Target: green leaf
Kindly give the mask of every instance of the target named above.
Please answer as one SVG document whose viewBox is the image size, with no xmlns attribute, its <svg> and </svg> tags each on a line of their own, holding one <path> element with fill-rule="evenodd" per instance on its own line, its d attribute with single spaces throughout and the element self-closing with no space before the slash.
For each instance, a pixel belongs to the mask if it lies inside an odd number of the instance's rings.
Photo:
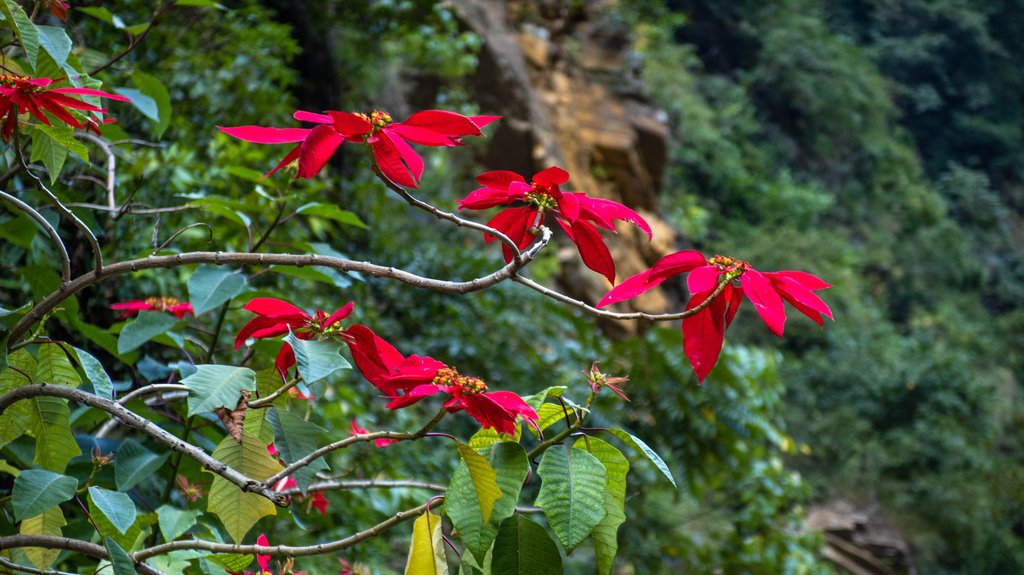
<svg viewBox="0 0 1024 575">
<path fill-rule="evenodd" d="M 219 365 L 197 365 L 195 373 L 181 380 L 180 382 L 191 389 L 187 400 L 189 417 L 198 413 L 211 412 L 220 407 L 226 407 L 231 411 L 237 406 L 242 390 L 254 391 L 256 386 L 255 372 L 249 368 Z"/>
<path fill-rule="evenodd" d="M 90 499 L 110 522 L 121 534 L 125 534 L 130 527 L 135 523 L 138 514 L 135 505 L 132 500 L 127 494 L 116 491 L 112 491 L 91 485 L 88 490 Z"/>
<path fill-rule="evenodd" d="M 483 523 L 476 491 L 465 463 L 461 461 L 452 477 L 445 498 L 445 511 L 456 528 L 462 541 L 479 560 L 483 561 L 486 554 L 497 534 L 500 523 L 513 514 L 523 483 L 527 476 L 530 468 L 525 451 L 519 443 L 506 442 L 496 444 L 491 448 L 489 458 L 491 467 L 495 470 L 497 483 L 503 496 L 494 503 L 490 521 Z"/>
<path fill-rule="evenodd" d="M 169 542 L 173 541 L 184 534 L 196 524 L 198 517 L 203 513 L 198 510 L 183 510 L 166 504 L 157 508 L 156 512 L 158 516 L 159 527 L 165 541 Z"/>
<path fill-rule="evenodd" d="M 232 572 L 239 572 L 253 561 L 253 556 L 245 554 L 216 554 L 207 557 L 208 560 Z"/>
<path fill-rule="evenodd" d="M 678 489 L 676 482 L 670 470 L 667 465 L 659 455 L 643 441 L 629 433 L 621 429 L 605 429 L 610 433 L 641 453 L 650 462 L 669 480 L 672 485 Z"/>
<path fill-rule="evenodd" d="M 625 511 L 626 477 L 629 470 L 629 462 L 618 449 L 608 443 L 594 437 L 584 437 L 574 443 L 572 448 L 584 450 L 594 456 L 604 465 L 608 480 L 605 496 L 605 516 L 593 529 L 592 534 L 597 562 L 598 575 L 610 575 L 618 548 L 617 537 L 618 528 L 626 519 Z"/>
<path fill-rule="evenodd" d="M 148 565 L 163 575 L 185 575 L 196 559 L 203 557 L 203 553 L 193 550 L 178 550 L 165 554 L 151 557 L 146 561 Z"/>
<path fill-rule="evenodd" d="M 328 431 L 305 420 L 301 417 L 287 410 L 276 408 L 271 408 L 267 417 L 274 430 L 275 444 L 282 460 L 290 464 L 310 454 L 318 448 L 316 439 L 325 435 Z M 296 471 L 294 475 L 296 483 L 303 495 L 317 472 L 328 470 L 329 467 L 323 457 L 315 459 L 310 465 Z"/>
<path fill-rule="evenodd" d="M 15 520 L 17 521 L 38 515 L 60 503 L 69 500 L 73 497 L 78 486 L 78 482 L 75 478 L 45 470 L 35 469 L 29 469 L 21 472 L 15 480 L 11 497 Z"/>
<path fill-rule="evenodd" d="M 222 9 L 222 10 L 226 8 L 222 5 L 212 0 L 178 0 L 175 5 L 179 7 L 183 6 L 202 7 Z"/>
<path fill-rule="evenodd" d="M 66 400 L 53 397 L 41 396 L 27 400 L 29 407 L 29 427 L 35 438 L 35 449 L 34 464 L 55 472 L 63 472 L 70 460 L 81 453 L 70 428 L 70 411 Z"/>
<path fill-rule="evenodd" d="M 40 345 L 38 351 L 38 363 L 35 371 L 34 378 L 37 383 L 43 383 L 78 387 L 81 383 L 80 378 L 60 344 L 49 343 Z"/>
<path fill-rule="evenodd" d="M 113 399 L 113 384 L 109 376 L 106 372 L 102 364 L 93 356 L 87 352 L 79 348 L 71 347 L 74 353 L 78 362 L 90 383 L 91 383 L 95 394 L 106 399 Z"/>
<path fill-rule="evenodd" d="M 572 415 L 572 409 L 563 406 L 559 404 L 549 403 L 544 403 L 536 410 L 538 414 L 538 419 L 536 422 L 537 427 L 542 431 L 554 424 L 560 421 L 564 421 L 566 417 L 566 413 Z M 540 433 L 532 426 L 527 426 L 536 437 Z"/>
<path fill-rule="evenodd" d="M 104 7 L 77 7 L 74 9 L 78 12 L 84 13 L 112 25 L 117 29 L 125 29 L 125 24 L 123 20 Z"/>
<path fill-rule="evenodd" d="M 196 316 L 218 307 L 238 295 L 247 286 L 247 280 L 243 274 L 211 266 L 200 266 L 190 277 L 188 283 L 189 298 Z"/>
<path fill-rule="evenodd" d="M 116 541 L 109 537 L 106 537 L 105 542 L 109 555 L 112 567 L 113 575 L 137 575 L 134 563 L 127 553 Z"/>
<path fill-rule="evenodd" d="M 472 448 L 478 450 L 497 443 L 504 442 L 519 442 L 522 432 L 522 427 L 518 422 L 515 426 L 515 434 L 503 434 L 491 428 L 482 428 L 475 433 L 467 443 Z"/>
<path fill-rule="evenodd" d="M 68 36 L 64 28 L 44 25 L 36 25 L 40 45 L 51 57 L 58 67 L 63 68 L 67 61 L 72 49 L 72 41 Z"/>
<path fill-rule="evenodd" d="M 528 396 L 524 396 L 522 399 L 536 411 L 540 409 L 545 400 L 550 397 L 555 398 L 562 397 L 567 388 L 566 386 L 551 386 L 537 393 Z"/>
<path fill-rule="evenodd" d="M 27 58 L 31 67 L 35 70 L 39 48 L 39 37 L 38 32 L 35 26 L 18 3 L 13 0 L 3 0 L 0 3 L 0 9 L 6 17 L 8 21 L 14 23 L 14 29 L 20 43 L 25 52 Z"/>
<path fill-rule="evenodd" d="M 584 451 L 570 448 L 566 445 L 556 445 L 545 452 L 538 467 L 538 473 L 543 481 L 535 504 L 544 510 L 553 531 L 570 554 L 605 516 L 605 491 L 607 484 L 607 476 L 604 466 L 592 455 Z"/>
<path fill-rule="evenodd" d="M 137 441 L 130 438 L 123 442 L 116 452 L 115 463 L 115 481 L 119 491 L 128 491 L 143 481 L 151 478 L 157 471 L 161 469 L 170 455 L 170 451 L 158 455 L 150 451 Z"/>
<path fill-rule="evenodd" d="M 108 537 L 114 540 L 123 548 L 129 550 L 136 550 L 143 545 L 152 532 L 151 526 L 157 522 L 157 515 L 153 513 L 138 514 L 134 523 L 122 534 L 99 508 L 93 499 L 89 497 L 88 506 L 89 512 L 101 536 Z"/>
<path fill-rule="evenodd" d="M 138 89 L 130 88 L 115 88 L 114 92 L 129 99 L 134 107 L 142 113 L 146 117 L 156 123 L 160 123 L 159 108 L 155 99 Z"/>
<path fill-rule="evenodd" d="M 209 494 L 208 510 L 219 516 L 228 533 L 236 543 L 240 543 L 254 524 L 263 517 L 276 514 L 276 507 L 274 503 L 259 495 L 241 491 L 238 487 L 219 476 L 215 476 Z M 264 480 L 282 469 L 281 465 L 268 454 L 266 446 L 243 430 L 241 444 L 229 436 L 224 438 L 212 454 L 213 457 L 242 473 L 258 480 Z"/>
<path fill-rule="evenodd" d="M 405 575 L 448 575 L 448 568 L 442 536 L 440 516 L 427 511 L 414 521 L 412 539 L 405 571 Z"/>
<path fill-rule="evenodd" d="M 60 507 L 53 507 L 40 514 L 23 520 L 19 528 L 19 533 L 23 535 L 44 535 L 60 537 L 62 533 L 61 529 L 66 523 Z M 59 549 L 25 548 L 24 552 L 30 562 L 38 568 L 44 570 L 49 569 L 57 559 L 61 551 Z"/>
<path fill-rule="evenodd" d="M 563 575 L 562 559 L 557 546 L 544 528 L 517 513 L 503 522 L 495 539 L 491 569 L 491 575 Z"/>
<path fill-rule="evenodd" d="M 37 361 L 26 350 L 20 349 L 8 355 L 7 359 L 9 366 L 16 369 L 6 369 L 0 370 L 0 396 L 18 387 L 32 383 L 24 374 L 30 374 L 34 373 Z M 29 401 L 19 401 L 8 407 L 0 416 L 0 448 L 22 436 L 28 429 L 31 422 Z"/>
<path fill-rule="evenodd" d="M 68 148 L 56 140 L 37 125 L 31 132 L 32 140 L 30 159 L 33 163 L 41 161 L 46 168 L 49 175 L 51 184 L 57 181 L 67 157 Z"/>
<path fill-rule="evenodd" d="M 351 365 L 338 353 L 342 344 L 334 340 L 327 340 L 321 341 L 300 339 L 290 332 L 284 339 L 292 348 L 295 355 L 298 370 L 307 386 L 324 379 L 336 371 L 343 369 L 351 369 Z"/>
<path fill-rule="evenodd" d="M 172 315 L 158 312 L 141 311 L 136 319 L 126 324 L 119 334 L 117 348 L 119 354 L 123 354 L 136 349 L 155 337 L 166 332 L 180 321 Z"/>
<path fill-rule="evenodd" d="M 224 217 L 241 225 L 247 229 L 251 226 L 251 220 L 248 216 L 231 206 L 229 202 L 223 198 L 213 197 L 203 197 L 192 200 L 188 205 L 198 207 L 205 211 Z"/>
<path fill-rule="evenodd" d="M 148 74 L 136 70 L 132 75 L 132 81 L 141 93 L 150 98 L 155 102 L 157 109 L 157 114 L 159 119 L 153 129 L 154 135 L 158 139 L 163 135 L 170 123 L 172 115 L 171 101 L 169 93 L 165 86 L 156 78 Z"/>
<path fill-rule="evenodd" d="M 496 480 L 496 472 L 487 459 L 465 444 L 458 443 L 458 450 L 468 470 L 476 494 L 483 524 L 489 522 L 492 514 L 494 503 L 503 496 Z"/>
<path fill-rule="evenodd" d="M 363 229 L 368 229 L 364 222 L 354 213 L 349 211 L 343 210 L 335 204 L 325 203 L 311 203 L 299 207 L 296 212 L 304 215 L 320 217 L 332 220 L 342 224 L 357 227 Z"/>
</svg>

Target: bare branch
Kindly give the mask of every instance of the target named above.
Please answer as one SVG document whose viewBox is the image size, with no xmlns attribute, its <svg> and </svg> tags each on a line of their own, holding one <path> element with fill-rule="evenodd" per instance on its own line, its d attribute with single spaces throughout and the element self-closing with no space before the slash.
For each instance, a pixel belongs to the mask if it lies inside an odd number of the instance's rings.
<svg viewBox="0 0 1024 575">
<path fill-rule="evenodd" d="M 2 556 L 0 556 L 0 566 L 16 571 L 35 574 L 38 575 L 79 575 L 77 574 L 55 570 L 41 570 L 31 566 L 19 564 L 8 560 Z"/>
<path fill-rule="evenodd" d="M 61 276 L 62 284 L 66 284 L 71 280 L 70 261 L 66 248 L 57 232 L 42 215 L 30 206 L 17 198 L 0 190 L 0 198 L 10 203 L 30 217 L 41 227 L 47 232 L 54 246 L 61 261 Z"/>
<path fill-rule="evenodd" d="M 152 422 L 117 403 L 77 389 L 56 385 L 41 384 L 19 387 L 0 397 L 0 415 L 7 407 L 20 400 L 40 396 L 58 397 L 75 401 L 108 412 L 127 426 L 139 430 L 172 449 L 195 460 L 206 469 L 220 476 L 237 486 L 243 491 L 255 493 L 267 498 L 280 506 L 287 506 L 287 498 L 257 480 L 243 474 L 214 458 L 198 447 L 186 442 L 164 430 Z"/>
<path fill-rule="evenodd" d="M 83 554 L 100 559 L 110 559 L 107 550 L 102 546 L 85 541 L 63 537 L 40 535 L 13 535 L 9 536 L 0 536 L 0 549 L 6 549 L 30 547 L 35 547 L 51 549 L 62 549 Z M 163 575 L 163 573 L 143 563 L 143 559 L 135 557 L 136 569 L 144 575 Z"/>
<path fill-rule="evenodd" d="M 407 488 L 420 489 L 437 492 L 445 492 L 448 487 L 444 485 L 412 480 L 397 480 L 371 479 L 369 480 L 334 480 L 317 482 L 309 485 L 306 492 L 378 488 L 386 489 Z M 279 491 L 286 495 L 293 495 L 301 492 L 297 486 Z"/>
<path fill-rule="evenodd" d="M 185 211 L 195 209 L 200 209 L 199 207 L 187 205 L 181 206 L 174 206 L 158 208 L 130 209 L 125 209 L 125 206 L 112 208 L 98 204 L 86 203 L 68 203 L 67 206 L 72 207 L 77 207 L 109 212 L 132 214 L 156 214 Z"/>
<path fill-rule="evenodd" d="M 220 265 L 280 265 L 300 267 L 309 266 L 322 266 L 343 271 L 354 271 L 381 278 L 392 279 L 416 287 L 449 294 L 464 294 L 490 287 L 515 276 L 516 272 L 529 263 L 551 239 L 550 229 L 544 228 L 541 237 L 524 253 L 519 261 L 514 261 L 486 276 L 466 281 L 446 281 L 420 276 L 395 268 L 341 258 L 311 254 L 306 255 L 292 254 L 203 252 L 192 252 L 162 256 L 154 256 L 115 263 L 77 277 L 43 299 L 15 324 L 10 331 L 9 345 L 13 345 L 30 327 L 67 298 L 108 278 L 147 269 L 168 268 L 201 263 Z"/>
<path fill-rule="evenodd" d="M 36 181 L 38 186 L 50 199 L 59 213 L 70 220 L 76 228 L 78 228 L 86 238 L 94 254 L 94 264 L 97 271 L 103 269 L 103 263 L 102 252 L 96 237 L 90 228 L 83 222 L 68 208 L 59 199 L 45 184 L 42 179 L 33 172 L 25 161 L 24 156 L 19 153 L 19 157 L 27 170 L 24 170 Z"/>
<path fill-rule="evenodd" d="M 115 194 L 116 174 L 116 157 L 112 149 L 105 140 L 89 132 L 84 131 L 80 131 L 73 134 L 77 137 L 88 140 L 98 146 L 106 156 L 107 160 L 107 177 L 105 186 L 107 193 L 108 208 L 117 209 Z"/>
</svg>

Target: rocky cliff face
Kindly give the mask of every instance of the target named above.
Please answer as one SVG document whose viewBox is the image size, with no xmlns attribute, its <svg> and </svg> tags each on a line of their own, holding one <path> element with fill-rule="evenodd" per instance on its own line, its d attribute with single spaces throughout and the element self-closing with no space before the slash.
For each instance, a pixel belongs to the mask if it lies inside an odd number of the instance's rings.
<svg viewBox="0 0 1024 575">
<path fill-rule="evenodd" d="M 497 126 L 484 163 L 530 175 L 553 164 L 565 168 L 572 174 L 568 189 L 621 202 L 640 212 L 655 231 L 653 243 L 631 224 L 620 225 L 619 236 L 608 241 L 620 279 L 633 275 L 676 248 L 677 232 L 659 216 L 658 200 L 668 149 L 668 133 L 662 112 L 647 100 L 630 48 L 628 30 L 599 17 L 600 3 L 591 3 L 581 8 L 569 8 L 572 3 L 559 1 L 526 2 L 485 0 L 458 0 L 457 4 L 466 24 L 484 39 L 478 70 L 473 80 L 473 96 L 483 109 L 505 116 Z M 561 288 L 575 296 L 592 302 L 600 298 L 610 287 L 604 279 L 584 268 L 574 250 L 563 250 Z M 659 291 L 635 302 L 639 310 L 662 311 L 675 304 Z M 634 330 L 632 325 L 616 325 L 615 330 Z"/>
</svg>

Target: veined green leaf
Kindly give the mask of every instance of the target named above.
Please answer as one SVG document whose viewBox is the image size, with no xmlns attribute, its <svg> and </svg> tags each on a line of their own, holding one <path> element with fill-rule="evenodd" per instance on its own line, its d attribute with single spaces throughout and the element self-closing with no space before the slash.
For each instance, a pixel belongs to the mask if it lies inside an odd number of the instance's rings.
<svg viewBox="0 0 1024 575">
<path fill-rule="evenodd" d="M 158 455 L 150 451 L 134 439 L 129 438 L 123 442 L 116 452 L 115 465 L 115 481 L 119 491 L 128 491 L 143 481 L 153 476 L 164 464 L 170 455 L 169 451 Z"/>
<path fill-rule="evenodd" d="M 39 346 L 38 353 L 38 361 L 34 376 L 36 382 L 74 387 L 78 387 L 81 383 L 81 379 L 61 345 L 56 343 L 47 343 Z"/>
<path fill-rule="evenodd" d="M 197 518 L 203 513 L 198 510 L 183 510 L 166 504 L 159 507 L 156 511 L 158 518 L 159 527 L 165 541 L 169 542 L 173 541 L 185 533 L 196 524 Z"/>
<path fill-rule="evenodd" d="M 138 513 L 134 503 L 127 494 L 116 491 L 111 491 L 95 486 L 90 486 L 88 490 L 89 497 L 92 502 L 121 534 L 125 534 L 130 527 L 135 523 Z"/>
<path fill-rule="evenodd" d="M 37 362 L 25 349 L 19 349 L 7 356 L 8 363 L 11 368 L 0 370 L 0 396 L 14 389 L 32 383 L 24 374 L 34 374 Z M 19 401 L 8 407 L 0 417 L 0 448 L 23 435 L 31 424 L 29 401 Z"/>
<path fill-rule="evenodd" d="M 428 511 L 414 521 L 412 539 L 405 571 L 405 575 L 448 575 L 448 569 L 441 529 L 441 517 Z"/>
<path fill-rule="evenodd" d="M 458 443 L 458 449 L 463 461 L 467 468 L 475 491 L 483 523 L 489 523 L 495 502 L 502 497 L 502 492 L 498 486 L 496 472 L 487 459 L 465 444 Z"/>
<path fill-rule="evenodd" d="M 198 413 L 210 412 L 220 407 L 226 407 L 231 411 L 237 406 L 242 390 L 251 391 L 255 390 L 256 384 L 255 372 L 249 368 L 221 365 L 197 365 L 195 373 L 181 380 L 181 383 L 189 387 L 190 393 L 187 401 L 189 417 Z"/>
<path fill-rule="evenodd" d="M 63 68 L 67 61 L 72 49 L 72 42 L 63 28 L 43 25 L 36 25 L 40 45 L 50 56 L 53 59 L 57 66 Z"/>
<path fill-rule="evenodd" d="M 519 514 L 515 515 L 503 521 L 494 542 L 494 549 L 492 554 L 491 575 L 563 575 L 563 570 L 561 556 L 556 545 L 544 528 Z"/>
<path fill-rule="evenodd" d="M 31 67 L 35 70 L 39 49 L 39 37 L 37 29 L 31 20 L 18 3 L 14 0 L 2 0 L 0 3 L 0 9 L 9 21 L 14 23 L 14 29 L 20 43 L 25 53 Z"/>
<path fill-rule="evenodd" d="M 572 448 L 584 450 L 597 458 L 605 468 L 608 480 L 605 496 L 605 516 L 594 528 L 592 533 L 598 570 L 598 575 L 610 575 L 618 548 L 617 539 L 618 528 L 626 519 L 625 511 L 626 477 L 629 470 L 629 462 L 618 449 L 608 443 L 593 437 L 584 437 L 574 443 Z"/>
<path fill-rule="evenodd" d="M 274 430 L 275 440 L 275 446 L 279 452 L 281 459 L 290 464 L 308 455 L 317 449 L 317 438 L 323 437 L 328 431 L 287 410 L 279 408 L 270 408 L 267 418 Z M 307 488 L 314 478 L 317 472 L 330 469 L 325 460 L 321 457 L 315 460 L 309 465 L 296 471 L 294 475 L 296 484 L 304 495 Z"/>
<path fill-rule="evenodd" d="M 200 266 L 190 277 L 188 281 L 188 288 L 190 300 L 196 317 L 227 302 L 239 294 L 247 286 L 247 280 L 243 274 L 229 270 L 210 266 Z"/>
<path fill-rule="evenodd" d="M 105 540 L 106 547 L 110 558 L 112 569 L 114 575 L 137 575 L 133 561 L 124 549 L 115 541 L 108 536 Z"/>
<path fill-rule="evenodd" d="M 215 476 L 210 490 L 208 509 L 219 516 L 229 534 L 236 543 L 240 543 L 251 528 L 262 517 L 276 514 L 276 507 L 274 503 L 259 495 L 242 491 L 238 487 L 219 476 Z M 264 480 L 282 469 L 281 465 L 268 454 L 266 446 L 243 430 L 241 444 L 229 436 L 224 438 L 212 454 L 214 458 L 248 476 L 258 480 Z"/>
<path fill-rule="evenodd" d="M 676 482 L 669 468 L 662 458 L 651 448 L 643 441 L 629 433 L 621 429 L 607 429 L 605 430 L 621 440 L 642 454 L 647 459 L 670 481 L 672 485 L 678 489 Z"/>
<path fill-rule="evenodd" d="M 70 347 L 87 378 L 92 385 L 95 394 L 106 399 L 113 399 L 113 384 L 100 361 L 84 350 L 74 347 Z"/>
<path fill-rule="evenodd" d="M 569 553 L 585 539 L 605 515 L 605 492 L 607 485 L 607 476 L 604 466 L 591 454 L 579 449 L 571 449 L 566 445 L 556 445 L 546 450 L 537 469 L 542 481 L 536 504 L 544 510 L 553 531 Z"/>
<path fill-rule="evenodd" d="M 66 400 L 47 396 L 38 396 L 25 401 L 29 406 L 29 418 L 30 428 L 35 438 L 35 455 L 32 463 L 46 469 L 60 473 L 64 471 L 69 461 L 74 457 L 82 454 L 70 430 L 70 411 Z"/>
<path fill-rule="evenodd" d="M 78 486 L 78 482 L 75 478 L 45 470 L 37 469 L 29 469 L 21 472 L 15 480 L 11 497 L 15 520 L 21 520 L 39 515 L 62 502 L 69 500 L 73 497 Z"/>
<path fill-rule="evenodd" d="M 290 332 L 284 339 L 292 347 L 296 360 L 298 370 L 306 384 L 310 385 L 324 379 L 336 371 L 343 369 L 350 369 L 351 365 L 338 353 L 342 344 L 333 340 L 316 341 L 300 339 Z"/>
<path fill-rule="evenodd" d="M 172 315 L 158 312 L 141 311 L 136 318 L 125 325 L 119 335 L 117 349 L 119 354 L 123 354 L 138 348 L 150 340 L 174 327 L 180 321 Z"/>
</svg>

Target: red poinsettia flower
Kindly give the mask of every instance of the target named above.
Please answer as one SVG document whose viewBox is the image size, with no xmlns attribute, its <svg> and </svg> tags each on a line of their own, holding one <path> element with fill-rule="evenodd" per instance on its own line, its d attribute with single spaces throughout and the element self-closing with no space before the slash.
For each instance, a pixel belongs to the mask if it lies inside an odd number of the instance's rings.
<svg viewBox="0 0 1024 575">
<path fill-rule="evenodd" d="M 649 269 L 626 280 L 614 288 L 598 303 L 599 307 L 630 299 L 655 287 L 671 277 L 688 272 L 687 284 L 691 297 L 685 309 L 690 310 L 701 306 L 721 284 L 725 283 L 722 292 L 696 314 L 684 318 L 682 325 L 684 350 L 694 369 L 699 381 L 703 381 L 717 362 L 724 339 L 725 330 L 729 327 L 746 295 L 770 330 L 779 337 L 783 335 L 786 319 L 784 301 L 789 303 L 800 312 L 823 327 L 823 317 L 833 318 L 830 307 L 813 292 L 832 286 L 814 275 L 797 271 L 759 272 L 748 263 L 723 256 L 706 259 L 698 251 L 686 250 L 665 256 Z"/>
<path fill-rule="evenodd" d="M 362 325 L 354 325 L 348 329 L 348 343 L 357 366 L 366 378 L 391 400 L 386 407 L 396 409 L 415 404 L 424 398 L 437 393 L 448 393 L 451 397 L 443 405 L 451 412 L 465 410 L 484 427 L 508 434 L 514 433 L 517 416 L 532 420 L 537 420 L 537 413 L 517 394 L 505 391 L 490 391 L 480 378 L 460 375 L 456 369 L 430 357 L 404 356 L 393 346 Z"/>
<path fill-rule="evenodd" d="M 123 302 L 114 303 L 110 307 L 115 310 L 124 310 L 117 319 L 125 319 L 136 315 L 141 311 L 146 311 L 169 312 L 181 319 L 187 314 L 195 314 L 191 303 L 184 302 L 172 297 L 162 297 L 150 297 L 144 300 L 130 300 Z"/>
<path fill-rule="evenodd" d="M 337 323 L 349 316 L 353 310 L 355 303 L 349 302 L 331 315 L 318 309 L 311 315 L 290 303 L 274 298 L 253 298 L 242 308 L 254 313 L 258 316 L 243 326 L 236 336 L 235 349 L 240 348 L 250 336 L 257 339 L 281 336 L 291 331 L 299 339 L 310 340 L 317 336 L 343 333 L 344 329 Z M 296 362 L 293 350 L 289 344 L 284 343 L 274 363 L 282 376 L 287 379 L 287 372 Z"/>
<path fill-rule="evenodd" d="M 411 148 L 410 143 L 431 146 L 454 146 L 462 144 L 461 138 L 465 136 L 482 136 L 481 128 L 496 120 L 499 116 L 466 116 L 448 111 L 432 110 L 417 112 L 402 122 L 394 122 L 389 114 L 377 111 L 368 115 L 329 110 L 322 114 L 297 110 L 293 115 L 296 120 L 318 124 L 315 128 L 278 128 L 254 126 L 218 127 L 221 131 L 242 140 L 263 144 L 298 143 L 265 177 L 270 175 L 294 161 L 298 161 L 297 177 L 310 178 L 318 174 L 341 143 L 345 141 L 370 145 L 375 160 L 382 173 L 397 184 L 414 188 L 418 185 L 424 166 L 422 158 Z"/>
<path fill-rule="evenodd" d="M 51 125 L 51 121 L 45 112 L 49 113 L 69 125 L 80 129 L 96 125 L 76 118 L 68 109 L 104 113 L 104 109 L 70 96 L 72 95 L 91 96 L 126 102 L 131 102 L 127 97 L 87 88 L 49 88 L 56 80 L 48 78 L 34 78 L 9 74 L 0 74 L 0 119 L 5 119 L 3 130 L 3 140 L 9 141 L 17 124 L 19 114 L 27 112 L 44 124 Z"/>
<path fill-rule="evenodd" d="M 633 222 L 651 238 L 651 228 L 639 214 L 623 205 L 610 200 L 589 197 L 585 193 L 561 191 L 560 186 L 568 181 L 569 173 L 558 167 L 550 167 L 536 174 L 530 183 L 517 173 L 506 171 L 492 171 L 477 176 L 477 182 L 484 187 L 477 189 L 458 202 L 460 209 L 482 210 L 501 205 L 520 205 L 506 209 L 493 218 L 487 225 L 509 236 L 521 250 L 531 244 L 547 212 L 553 214 L 559 225 L 576 245 L 586 266 L 603 275 L 611 282 L 615 281 L 614 261 L 597 228 L 602 228 L 615 232 L 614 220 Z M 502 246 L 506 262 L 510 262 L 514 256 L 508 246 Z M 496 241 L 495 237 L 487 236 L 485 242 Z"/>
<path fill-rule="evenodd" d="M 353 435 L 364 435 L 370 433 L 368 430 L 358 425 L 355 419 L 351 419 L 351 427 Z M 376 447 L 381 448 L 400 442 L 397 439 L 379 438 L 374 441 Z"/>
<path fill-rule="evenodd" d="M 48 0 L 46 3 L 51 14 L 63 21 L 66 21 L 68 11 L 70 8 L 70 4 L 59 0 Z"/>
<path fill-rule="evenodd" d="M 329 504 L 328 500 L 324 497 L 322 493 L 318 491 L 312 491 L 303 496 L 297 497 L 301 500 L 305 500 L 308 502 L 307 511 L 312 508 L 317 509 L 322 515 L 326 515 L 326 509 Z M 281 492 L 291 488 L 297 488 L 297 483 L 292 476 L 288 476 L 278 481 L 274 487 L 275 491 Z"/>
</svg>

